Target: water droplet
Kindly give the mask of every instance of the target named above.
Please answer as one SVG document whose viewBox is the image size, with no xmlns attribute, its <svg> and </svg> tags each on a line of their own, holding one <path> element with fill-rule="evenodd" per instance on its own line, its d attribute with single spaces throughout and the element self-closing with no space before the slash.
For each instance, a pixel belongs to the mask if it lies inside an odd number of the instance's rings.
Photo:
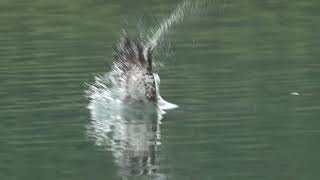
<svg viewBox="0 0 320 180">
<path fill-rule="evenodd" d="M 302 95 L 300 93 L 296 92 L 291 92 L 290 95 L 296 95 L 294 96 Z"/>
</svg>

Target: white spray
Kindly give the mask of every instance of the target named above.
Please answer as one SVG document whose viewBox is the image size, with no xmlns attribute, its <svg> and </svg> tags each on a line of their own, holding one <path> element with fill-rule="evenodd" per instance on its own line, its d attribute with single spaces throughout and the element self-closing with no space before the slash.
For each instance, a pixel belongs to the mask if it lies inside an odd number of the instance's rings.
<svg viewBox="0 0 320 180">
<path fill-rule="evenodd" d="M 150 46 L 152 50 L 153 49 L 157 46 L 159 41 L 162 37 L 164 33 L 168 32 L 169 29 L 173 24 L 178 22 L 182 20 L 186 14 L 186 10 L 189 10 L 191 6 L 191 5 L 189 1 L 185 1 L 180 4 L 177 7 L 170 16 L 170 17 L 166 19 L 161 23 L 159 28 L 155 31 L 150 32 L 153 34 L 155 34 L 150 38 L 149 42 L 146 47 L 149 48 Z"/>
</svg>

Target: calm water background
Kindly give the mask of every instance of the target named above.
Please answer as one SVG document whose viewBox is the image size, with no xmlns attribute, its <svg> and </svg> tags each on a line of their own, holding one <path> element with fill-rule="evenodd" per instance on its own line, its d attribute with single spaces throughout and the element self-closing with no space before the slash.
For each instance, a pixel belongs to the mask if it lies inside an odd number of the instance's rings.
<svg viewBox="0 0 320 180">
<path fill-rule="evenodd" d="M 303 1 L 299 0 L 269 0 L 265 1 L 251 0 L 217 0 L 202 8 L 171 29 L 155 53 L 155 59 L 165 65 L 159 69 L 162 84 L 161 93 L 164 98 L 179 105 L 179 109 L 170 111 L 165 115 L 161 125 L 161 144 L 157 153 L 164 179 L 187 180 L 235 179 L 239 180 L 258 179 L 269 180 L 282 179 L 299 180 L 303 179 L 316 180 L 320 178 L 320 140 L 320 61 L 320 35 L 319 12 L 320 0 Z M 27 1 L 17 0 L 1 0 L 0 5 L 0 98 L 0 180 L 32 180 L 36 179 L 51 180 L 70 180 L 74 179 L 113 180 L 120 179 L 112 153 L 97 145 L 86 135 L 86 127 L 90 121 L 90 114 L 87 108 L 88 101 L 84 96 L 85 82 L 92 82 L 95 74 L 107 72 L 112 58 L 112 46 L 118 40 L 121 29 L 125 28 L 130 34 L 137 34 L 142 30 L 148 30 L 157 26 L 161 20 L 167 17 L 179 2 L 174 0 L 148 1 L 115 0 L 105 1 L 97 0 L 93 1 L 75 0 L 64 1 L 34 0 Z"/>
</svg>

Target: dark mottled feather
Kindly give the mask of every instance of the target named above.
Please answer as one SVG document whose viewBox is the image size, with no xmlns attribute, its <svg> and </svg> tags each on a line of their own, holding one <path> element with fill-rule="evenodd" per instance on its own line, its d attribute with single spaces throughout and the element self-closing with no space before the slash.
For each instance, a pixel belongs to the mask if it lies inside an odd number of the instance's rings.
<svg viewBox="0 0 320 180">
<path fill-rule="evenodd" d="M 152 57 L 150 48 L 144 48 L 140 41 L 136 40 L 131 40 L 127 37 L 123 37 L 114 49 L 114 67 L 118 69 L 122 72 L 122 77 L 125 76 L 127 80 L 126 83 L 129 85 L 130 77 L 135 70 L 138 69 L 143 70 L 144 74 L 136 80 L 143 85 L 141 88 L 145 88 L 145 93 L 146 98 L 150 100 L 155 102 L 157 98 L 156 97 L 156 92 L 155 83 L 153 75 L 152 64 Z M 130 94 L 127 95 L 130 96 Z"/>
</svg>

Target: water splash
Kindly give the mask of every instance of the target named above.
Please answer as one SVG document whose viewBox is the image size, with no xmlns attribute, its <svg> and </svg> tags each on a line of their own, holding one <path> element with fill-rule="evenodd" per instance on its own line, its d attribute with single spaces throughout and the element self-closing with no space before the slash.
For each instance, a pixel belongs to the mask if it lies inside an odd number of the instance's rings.
<svg viewBox="0 0 320 180">
<path fill-rule="evenodd" d="M 146 47 L 149 48 L 154 49 L 158 44 L 161 39 L 165 33 L 167 33 L 172 25 L 175 23 L 177 23 L 183 20 L 183 19 L 186 15 L 192 8 L 191 3 L 190 1 L 185 1 L 180 4 L 177 7 L 170 16 L 161 23 L 159 28 L 155 31 L 154 30 L 150 32 L 154 35 L 149 39 L 148 45 L 147 43 Z"/>
<path fill-rule="evenodd" d="M 164 110 L 169 109 L 176 108 L 177 106 L 162 99 L 159 92 L 160 82 L 160 77 L 156 74 L 152 74 L 155 79 L 157 96 L 157 104 L 147 101 L 142 101 L 144 92 L 139 92 L 140 88 L 135 85 L 129 84 L 130 87 L 124 86 L 121 80 L 121 70 L 114 69 L 102 76 L 96 76 L 94 84 L 90 85 L 87 94 L 90 101 L 88 108 L 90 110 L 91 120 L 87 127 L 87 134 L 94 141 L 97 146 L 101 146 L 107 150 L 112 152 L 115 162 L 119 168 L 118 172 L 121 177 L 149 175 L 162 177 L 162 175 L 159 171 L 159 164 L 157 156 L 157 147 L 161 144 L 160 127 L 162 116 L 165 112 Z M 131 78 L 139 78 L 144 74 L 137 69 Z M 125 97 L 129 87 L 131 99 L 126 100 Z"/>
<path fill-rule="evenodd" d="M 178 106 L 164 100 L 160 95 L 160 77 L 154 72 L 153 77 L 155 82 L 157 103 L 155 104 L 147 101 L 141 104 L 141 95 L 145 95 L 145 92 L 141 92 L 138 83 L 128 84 L 128 77 L 130 78 L 130 82 L 135 82 L 137 78 L 140 83 L 143 75 L 144 77 L 146 72 L 142 69 L 132 70 L 131 74 L 124 79 L 124 71 L 114 66 L 110 72 L 100 76 L 96 76 L 94 84 L 90 85 L 86 93 L 90 101 L 88 106 L 91 116 L 91 121 L 87 127 L 87 133 L 89 137 L 93 139 L 96 145 L 103 147 L 112 152 L 116 164 L 118 165 L 120 174 L 122 177 L 145 174 L 152 175 L 158 175 L 161 180 L 163 176 L 159 173 L 159 163 L 157 159 L 157 146 L 161 144 L 160 127 L 162 116 L 165 112 L 164 110 L 177 108 Z M 154 49 L 159 43 L 165 33 L 169 31 L 170 27 L 175 23 L 177 23 L 183 19 L 191 9 L 191 5 L 190 1 L 185 1 L 178 5 L 178 6 L 168 18 L 162 22 L 157 30 L 152 31 L 154 35 L 150 38 L 144 47 Z M 129 92 L 131 99 L 136 99 L 133 101 L 127 100 L 126 96 Z"/>
<path fill-rule="evenodd" d="M 115 163 L 119 168 L 118 174 L 123 177 L 130 176 L 153 175 L 157 174 L 158 168 L 157 159 L 155 155 L 157 151 L 157 147 L 160 143 L 160 122 L 162 111 L 151 102 L 142 103 L 139 101 L 123 101 L 124 87 L 118 85 L 115 78 L 116 72 L 112 71 L 102 76 L 95 77 L 95 83 L 89 87 L 87 94 L 90 100 L 88 108 L 90 110 L 91 120 L 87 127 L 87 135 L 94 141 L 96 145 L 104 148 L 113 154 Z"/>
</svg>

